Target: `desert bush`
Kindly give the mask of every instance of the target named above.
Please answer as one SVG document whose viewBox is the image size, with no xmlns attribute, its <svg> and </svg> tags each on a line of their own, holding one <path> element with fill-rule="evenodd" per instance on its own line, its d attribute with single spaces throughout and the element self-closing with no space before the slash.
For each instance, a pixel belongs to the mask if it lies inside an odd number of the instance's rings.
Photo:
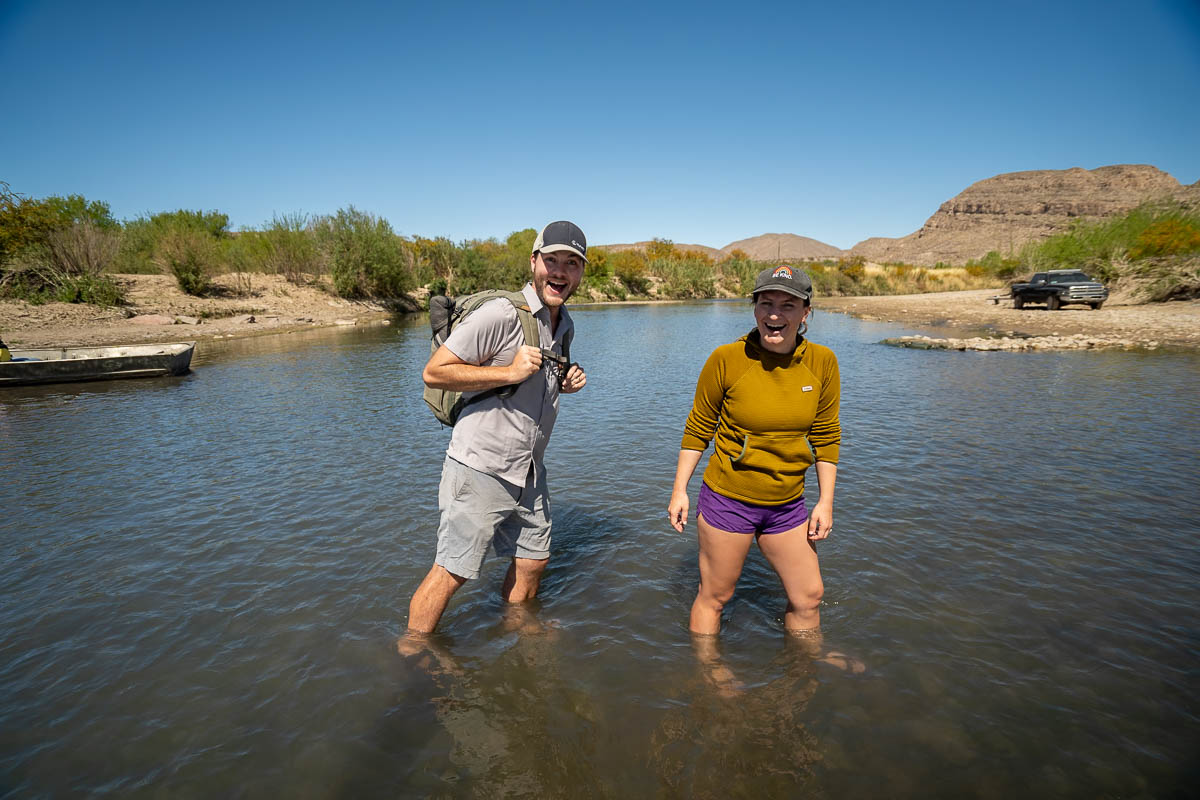
<svg viewBox="0 0 1200 800">
<path fill-rule="evenodd" d="M 1068 231 L 1045 240 L 1028 244 L 1021 250 L 1021 259 L 1034 271 L 1061 268 L 1078 268 L 1101 280 L 1113 281 L 1121 274 L 1120 265 L 1126 261 L 1200 251 L 1200 216 L 1176 202 L 1144 204 L 1121 216 L 1100 220 L 1078 220 Z"/>
<path fill-rule="evenodd" d="M 462 250 L 452 281 L 448 286 L 448 291 L 454 294 L 468 294 L 488 288 L 513 288 L 508 286 L 491 285 L 493 276 L 493 271 L 486 255 L 481 249 L 475 246 L 468 246 Z"/>
<path fill-rule="evenodd" d="M 663 279 L 658 291 L 663 296 L 675 298 L 696 298 L 711 297 L 715 295 L 715 275 L 710 263 L 696 259 L 669 258 L 652 259 L 647 266 L 647 270 L 650 274 Z"/>
<path fill-rule="evenodd" d="M 841 274 L 853 284 L 861 283 L 866 274 L 865 264 L 865 260 L 860 260 L 862 257 L 854 257 L 849 259 L 839 260 L 838 268 Z"/>
<path fill-rule="evenodd" d="M 287 214 L 274 217 L 261 236 L 266 248 L 263 268 L 265 272 L 282 275 L 290 282 L 297 285 L 305 285 L 316 281 L 323 272 L 322 254 L 309 217 L 304 214 Z"/>
<path fill-rule="evenodd" d="M 719 279 L 726 288 L 733 292 L 740 294 L 749 294 L 753 288 L 754 282 L 758 273 L 761 269 L 761 265 L 751 260 L 743 251 L 736 250 L 717 265 Z"/>
<path fill-rule="evenodd" d="M 670 259 L 675 253 L 675 248 L 673 242 L 668 239 L 655 238 L 648 243 L 645 252 L 645 257 L 648 262 L 658 260 Z"/>
<path fill-rule="evenodd" d="M 624 286 L 628 291 L 634 294 L 646 294 L 650 285 L 646 258 L 639 252 L 635 250 L 623 250 L 608 254 L 612 266 L 613 274 Z"/>
<path fill-rule="evenodd" d="M 49 245 L 35 244 L 24 248 L 6 262 L 6 268 L 0 275 L 0 297 L 19 299 L 38 304 L 54 301 L 72 303 L 85 303 L 108 306 L 121 305 L 124 297 L 119 286 L 108 276 L 98 272 L 63 269 Z"/>
<path fill-rule="evenodd" d="M 68 276 L 97 276 L 106 271 L 113 262 L 119 249 L 119 231 L 109 228 L 103 228 L 91 221 L 83 221 L 52 231 L 47 238 L 49 254 L 56 267 Z"/>
<path fill-rule="evenodd" d="M 119 222 L 112 217 L 109 205 L 101 201 L 89 201 L 81 195 L 69 195 L 65 197 L 57 196 L 49 196 L 42 201 L 58 222 L 58 227 L 68 227 L 75 224 L 87 224 L 104 231 L 118 232 L 121 227 Z"/>
<path fill-rule="evenodd" d="M 12 191 L 8 183 L 0 182 L 0 267 L 4 266 L 7 261 L 28 247 L 45 243 L 47 235 L 56 227 L 56 219 L 52 212 L 42 203 Z"/>
<path fill-rule="evenodd" d="M 1129 250 L 1129 257 L 1134 260 L 1157 256 L 1180 255 L 1200 251 L 1200 223 L 1184 217 L 1172 217 L 1153 222 L 1138 234 Z"/>
<path fill-rule="evenodd" d="M 141 216 L 125 223 L 120 248 L 112 271 L 134 274 L 157 274 L 163 271 L 162 247 L 164 239 L 171 237 L 178 242 L 183 234 L 194 234 L 198 237 L 205 237 L 215 242 L 228 237 L 228 215 L 215 211 L 206 212 L 183 210 Z"/>
<path fill-rule="evenodd" d="M 359 210 L 352 206 L 338 210 L 334 215 L 322 218 L 315 227 L 329 263 L 335 291 L 342 297 L 395 299 L 403 296 L 413 285 L 413 256 L 386 220 Z"/>
<path fill-rule="evenodd" d="M 203 295 L 211 289 L 212 277 L 220 271 L 221 255 L 217 241 L 202 230 L 176 229 L 169 231 L 158 240 L 153 259 L 159 271 L 174 275 L 181 290 L 190 295 Z"/>
<path fill-rule="evenodd" d="M 453 281 L 455 269 L 459 258 L 459 250 L 449 238 L 441 237 L 430 239 L 416 236 L 411 243 L 411 250 L 414 256 L 414 275 L 417 283 L 423 285 L 436 282 L 442 289 L 434 294 L 444 294 L 449 284 Z"/>
<path fill-rule="evenodd" d="M 111 234 L 119 230 L 119 224 L 112 218 L 108 205 L 101 202 L 89 202 L 82 195 L 52 196 L 38 200 L 13 192 L 7 183 L 0 182 L 0 265 L 27 247 L 49 245 L 51 235 L 58 231 L 70 229 L 78 225 Z M 95 242 L 97 237 L 88 237 Z"/>
</svg>

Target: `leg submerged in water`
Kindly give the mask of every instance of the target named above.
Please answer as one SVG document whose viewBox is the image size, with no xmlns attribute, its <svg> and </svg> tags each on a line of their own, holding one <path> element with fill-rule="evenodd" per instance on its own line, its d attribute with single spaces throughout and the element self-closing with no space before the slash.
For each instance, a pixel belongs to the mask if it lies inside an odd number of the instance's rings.
<svg viewBox="0 0 1200 800">
<path fill-rule="evenodd" d="M 724 662 L 719 649 L 719 640 L 716 635 L 692 633 L 693 650 L 707 680 L 722 697 L 736 697 L 744 691 L 744 685 Z"/>
<path fill-rule="evenodd" d="M 440 565 L 435 564 L 423 580 L 410 601 L 408 626 L 409 630 L 418 633 L 430 633 L 435 629 L 446 609 L 450 600 L 467 579 L 450 572 Z"/>
<path fill-rule="evenodd" d="M 540 586 L 540 581 L 548 563 L 548 559 L 533 559 L 514 557 L 507 571 L 501 590 L 501 595 L 507 603 L 521 603 L 535 598 Z"/>
</svg>

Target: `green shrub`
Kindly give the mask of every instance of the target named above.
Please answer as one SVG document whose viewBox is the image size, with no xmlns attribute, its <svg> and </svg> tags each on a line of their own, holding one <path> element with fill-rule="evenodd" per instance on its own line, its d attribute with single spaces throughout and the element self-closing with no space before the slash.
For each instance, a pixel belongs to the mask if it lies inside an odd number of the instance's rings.
<svg viewBox="0 0 1200 800">
<path fill-rule="evenodd" d="M 1134 260 L 1155 256 L 1177 255 L 1200 251 L 1200 224 L 1187 218 L 1172 217 L 1154 222 L 1139 233 L 1129 251 L 1129 257 Z"/>
<path fill-rule="evenodd" d="M 168 232 L 158 242 L 154 258 L 161 271 L 174 275 L 181 290 L 190 295 L 203 295 L 211 289 L 213 276 L 220 270 L 220 253 L 217 241 L 205 232 L 197 230 L 176 229 Z"/>
<path fill-rule="evenodd" d="M 53 287 L 52 296 L 56 301 L 71 303 L 84 303 L 103 306 L 120 306 L 124 300 L 122 291 L 110 277 L 102 275 L 67 277 Z"/>
<path fill-rule="evenodd" d="M 45 244 L 50 233 L 60 225 L 59 219 L 52 209 L 44 203 L 11 191 L 9 184 L 0 181 L 0 268 L 4 267 L 8 261 L 26 248 Z"/>
<path fill-rule="evenodd" d="M 207 212 L 182 210 L 140 217 L 125 224 L 121 247 L 113 267 L 114 271 L 133 274 L 156 274 L 163 271 L 161 253 L 163 240 L 170 236 L 176 238 L 185 233 L 208 238 L 214 242 L 228 237 L 228 215 L 215 211 Z"/>
<path fill-rule="evenodd" d="M 711 297 L 715 295 L 715 278 L 714 271 L 710 263 L 697 259 L 658 258 L 650 261 L 648 268 L 649 273 L 664 280 L 658 291 L 663 296 L 675 298 L 694 298 Z"/>
<path fill-rule="evenodd" d="M 624 286 L 628 291 L 637 294 L 646 294 L 650 285 L 646 259 L 641 253 L 635 250 L 622 250 L 609 254 L 609 260 L 612 265 L 613 274 Z"/>
<path fill-rule="evenodd" d="M 323 272 L 324 265 L 321 250 L 309 216 L 302 214 L 276 215 L 259 238 L 264 246 L 263 271 L 272 274 L 281 274 L 290 282 L 297 285 L 303 285 L 315 282 Z"/>
<path fill-rule="evenodd" d="M 415 260 L 414 275 L 418 284 L 426 284 L 434 280 L 440 280 L 446 287 L 452 279 L 459 256 L 459 250 L 448 238 L 440 237 L 432 239 L 417 237 L 410 243 Z"/>
<path fill-rule="evenodd" d="M 38 304 L 54 301 L 70 303 L 84 303 L 107 306 L 119 305 L 124 301 L 121 289 L 109 276 L 101 274 L 98 269 L 76 269 L 64 267 L 49 245 L 32 245 L 24 248 L 7 262 L 7 266 L 0 278 L 0 297 L 19 299 Z"/>
<path fill-rule="evenodd" d="M 350 206 L 322 219 L 316 227 L 328 260 L 335 290 L 340 296 L 350 298 L 375 298 L 392 299 L 402 297 L 413 285 L 413 257 L 386 220 Z"/>
</svg>

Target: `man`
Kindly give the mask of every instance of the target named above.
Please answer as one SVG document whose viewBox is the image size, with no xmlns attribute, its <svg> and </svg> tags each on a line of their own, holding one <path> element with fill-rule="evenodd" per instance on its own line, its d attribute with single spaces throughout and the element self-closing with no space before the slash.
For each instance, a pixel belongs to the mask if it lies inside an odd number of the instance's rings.
<svg viewBox="0 0 1200 800">
<path fill-rule="evenodd" d="M 440 519 L 435 563 L 410 601 L 408 628 L 411 635 L 433 632 L 454 593 L 468 580 L 477 577 L 490 544 L 500 556 L 512 559 L 500 592 L 508 603 L 520 603 L 534 598 L 549 557 L 551 522 L 543 455 L 556 418 L 559 393 L 578 393 L 586 384 L 586 374 L 575 364 L 563 374 L 558 362 L 543 357 L 542 348 L 559 355 L 574 325 L 564 306 L 581 282 L 586 261 L 586 236 L 573 222 L 559 221 L 548 224 L 536 238 L 530 259 L 531 281 L 521 290 L 536 320 L 542 349 L 525 345 L 520 322 L 513 305 L 503 298 L 487 302 L 453 329 L 443 345 L 429 359 L 422 378 L 432 388 L 474 393 L 515 384 L 518 388 L 507 398 L 496 393 L 467 404 L 454 426 L 439 487 Z"/>
</svg>

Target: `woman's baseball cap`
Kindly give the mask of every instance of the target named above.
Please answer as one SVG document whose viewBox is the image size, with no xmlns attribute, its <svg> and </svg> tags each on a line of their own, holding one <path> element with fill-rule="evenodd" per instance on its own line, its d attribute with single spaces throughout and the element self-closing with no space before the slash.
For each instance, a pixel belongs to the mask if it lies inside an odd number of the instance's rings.
<svg viewBox="0 0 1200 800">
<path fill-rule="evenodd" d="M 543 252 L 568 251 L 574 252 L 587 262 L 586 252 L 587 248 L 586 237 L 580 228 L 572 222 L 566 221 L 556 221 L 545 226 L 539 234 L 534 243 L 532 253 Z"/>
<path fill-rule="evenodd" d="M 780 291 L 798 297 L 807 301 L 811 300 L 812 290 L 812 282 L 806 273 L 787 264 L 781 264 L 766 269 L 759 273 L 752 295 L 756 295 L 763 291 Z"/>
</svg>

